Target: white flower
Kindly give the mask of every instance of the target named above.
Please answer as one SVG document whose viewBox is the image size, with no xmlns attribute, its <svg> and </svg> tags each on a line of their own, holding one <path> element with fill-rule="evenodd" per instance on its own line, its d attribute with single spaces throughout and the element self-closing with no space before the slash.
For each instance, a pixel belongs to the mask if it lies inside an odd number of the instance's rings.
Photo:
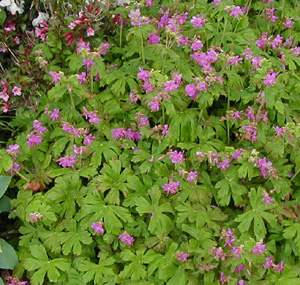
<svg viewBox="0 0 300 285">
<path fill-rule="evenodd" d="M 0 6 L 2 7 L 6 7 L 6 9 L 14 15 L 15 15 L 17 11 L 20 14 L 24 12 L 23 8 L 24 4 L 24 0 L 16 0 L 18 4 L 18 6 L 15 2 L 15 0 L 3 0 L 1 1 L 0 2 Z"/>
<path fill-rule="evenodd" d="M 38 17 L 33 20 L 32 23 L 33 26 L 38 26 L 40 22 L 45 21 L 47 21 L 49 17 L 49 15 L 45 13 L 41 12 L 38 12 Z"/>
</svg>

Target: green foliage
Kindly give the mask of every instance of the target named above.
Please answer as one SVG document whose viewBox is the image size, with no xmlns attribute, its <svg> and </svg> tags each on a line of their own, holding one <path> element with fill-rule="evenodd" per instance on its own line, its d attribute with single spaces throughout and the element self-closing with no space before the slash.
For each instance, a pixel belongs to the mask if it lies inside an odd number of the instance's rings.
<svg viewBox="0 0 300 285">
<path fill-rule="evenodd" d="M 300 279 L 299 263 L 300 251 L 299 201 L 300 197 L 299 55 L 300 28 L 299 7 L 297 1 L 181 1 L 165 0 L 147 1 L 90 1 L 90 6 L 80 0 L 68 1 L 27 1 L 23 13 L 10 14 L 4 6 L 0 12 L 1 59 L 0 122 L 1 141 L 0 156 L 0 213 L 10 212 L 9 218 L 14 219 L 20 235 L 18 241 L 8 230 L 3 236 L 16 246 L 18 257 L 12 247 L 1 238 L 0 267 L 15 271 L 6 280 L 12 283 L 14 278 L 28 280 L 30 284 L 190 284 L 298 284 Z M 31 22 L 44 12 L 50 17 L 35 27 Z M 9 185 L 11 189 L 4 195 Z"/>
</svg>

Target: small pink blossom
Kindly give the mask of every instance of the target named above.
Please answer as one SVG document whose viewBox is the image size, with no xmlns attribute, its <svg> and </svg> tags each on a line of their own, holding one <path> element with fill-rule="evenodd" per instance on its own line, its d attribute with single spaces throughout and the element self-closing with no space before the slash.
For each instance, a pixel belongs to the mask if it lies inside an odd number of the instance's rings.
<svg viewBox="0 0 300 285">
<path fill-rule="evenodd" d="M 92 27 L 88 27 L 86 33 L 88 37 L 96 35 L 95 34 L 95 32 Z"/>
<path fill-rule="evenodd" d="M 173 164 L 174 163 L 181 163 L 184 157 L 183 156 L 184 152 L 180 151 L 181 152 L 175 151 L 174 151 L 170 153 L 169 156 Z"/>
<path fill-rule="evenodd" d="M 155 44 L 160 43 L 160 39 L 161 40 L 157 33 L 154 32 L 154 33 L 149 34 L 148 42 L 150 46 L 151 45 Z"/>
<path fill-rule="evenodd" d="M 22 92 L 20 91 L 22 91 L 20 87 L 16 86 L 14 86 L 12 90 L 13 95 L 16 96 L 21 96 L 22 94 Z"/>
<path fill-rule="evenodd" d="M 176 252 L 175 255 L 176 259 L 182 261 L 186 261 L 188 259 L 189 255 L 189 253 L 185 253 L 180 251 L 178 252 Z"/>
<path fill-rule="evenodd" d="M 205 17 L 201 16 L 200 16 L 196 15 L 198 16 L 193 16 L 191 20 L 191 23 L 194 27 L 198 28 L 202 28 L 203 26 L 207 21 Z"/>
<path fill-rule="evenodd" d="M 166 194 L 170 195 L 168 194 L 175 194 L 179 187 L 180 183 L 178 180 L 177 182 L 175 182 L 168 184 L 163 185 L 162 187 L 166 193 Z"/>
<path fill-rule="evenodd" d="M 231 16 L 235 18 L 238 18 L 242 13 L 243 15 L 243 11 L 240 6 L 236 6 L 232 8 L 230 13 L 229 16 Z"/>
<path fill-rule="evenodd" d="M 55 109 L 51 112 L 50 116 L 52 121 L 56 121 L 60 119 L 59 112 L 60 114 L 60 110 L 59 109 Z"/>
<path fill-rule="evenodd" d="M 76 162 L 77 162 L 76 155 L 72 155 L 70 156 L 66 156 L 62 157 L 57 160 L 59 163 L 59 165 L 65 168 L 66 167 L 74 167 Z"/>
<path fill-rule="evenodd" d="M 57 83 L 61 81 L 61 78 L 57 72 L 49 71 L 49 73 L 53 79 L 54 82 Z"/>
<path fill-rule="evenodd" d="M 198 172 L 196 171 L 192 172 L 189 172 L 187 180 L 189 182 L 197 181 L 198 177 Z"/>
<path fill-rule="evenodd" d="M 92 144 L 94 139 L 96 139 L 94 138 L 96 137 L 91 134 L 88 135 L 84 138 L 83 143 L 85 145 Z"/>
<path fill-rule="evenodd" d="M 91 226 L 92 229 L 94 229 L 96 234 L 100 234 L 101 232 L 101 234 L 105 232 L 103 228 L 103 223 L 99 222 L 95 223 L 94 222 Z"/>
<path fill-rule="evenodd" d="M 266 247 L 264 244 L 259 243 L 253 248 L 252 252 L 256 255 L 263 253 L 265 251 Z"/>
<path fill-rule="evenodd" d="M 118 237 L 118 238 L 127 245 L 130 246 L 132 246 L 135 240 L 134 237 L 130 236 L 127 232 L 125 232 Z"/>
<path fill-rule="evenodd" d="M 8 149 L 6 149 L 6 152 L 12 155 L 18 155 L 20 153 L 19 150 L 19 145 L 17 144 L 12 144 L 14 145 L 9 145 Z"/>
<path fill-rule="evenodd" d="M 41 136 L 31 135 L 27 141 L 27 143 L 29 146 L 30 147 L 34 147 L 34 146 L 39 144 L 43 141 L 42 140 Z"/>
</svg>

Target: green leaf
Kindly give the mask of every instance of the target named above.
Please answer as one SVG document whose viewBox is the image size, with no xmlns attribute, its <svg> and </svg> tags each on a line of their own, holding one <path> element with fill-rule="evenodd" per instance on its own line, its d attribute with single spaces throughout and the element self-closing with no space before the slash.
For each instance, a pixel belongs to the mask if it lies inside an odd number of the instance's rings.
<svg viewBox="0 0 300 285">
<path fill-rule="evenodd" d="M 0 268 L 3 269 L 8 269 L 13 270 L 16 265 L 18 262 L 18 257 L 13 247 L 6 242 L 5 240 L 1 239 L 0 240 Z"/>
<path fill-rule="evenodd" d="M 1 197 L 0 200 L 0 213 L 5 212 L 9 212 L 11 211 L 10 198 L 5 195 Z"/>
<path fill-rule="evenodd" d="M 99 264 L 96 264 L 89 261 L 85 260 L 79 265 L 78 270 L 82 272 L 85 272 L 83 276 L 83 281 L 87 283 L 93 280 L 95 285 L 96 284 L 103 284 L 103 277 L 107 276 L 111 276 L 115 275 L 114 270 L 113 272 L 112 265 L 115 263 L 115 259 L 112 257 L 108 257 L 104 254 L 99 261 Z"/>
<path fill-rule="evenodd" d="M 0 176 L 0 197 L 2 197 L 7 189 L 11 180 L 11 176 Z"/>
<path fill-rule="evenodd" d="M 56 101 L 60 100 L 67 91 L 68 90 L 66 86 L 61 84 L 58 84 L 53 87 L 53 88 L 48 91 L 48 96 L 50 100 Z"/>
<path fill-rule="evenodd" d="M 68 255 L 71 251 L 75 254 L 80 255 L 82 251 L 82 244 L 88 245 L 92 243 L 93 241 L 90 235 L 90 233 L 84 230 L 79 227 L 77 228 L 77 223 L 75 219 L 70 219 L 72 220 L 65 220 L 64 223 L 67 232 L 62 232 L 58 234 L 62 245 L 62 251 L 64 255 Z"/>
</svg>

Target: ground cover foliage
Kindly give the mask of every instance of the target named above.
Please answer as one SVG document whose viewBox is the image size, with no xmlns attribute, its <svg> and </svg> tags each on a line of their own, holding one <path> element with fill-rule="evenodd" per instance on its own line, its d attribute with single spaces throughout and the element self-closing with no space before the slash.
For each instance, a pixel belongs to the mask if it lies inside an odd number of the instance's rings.
<svg viewBox="0 0 300 285">
<path fill-rule="evenodd" d="M 244 0 L 184 1 L 69 1 L 1 1 L 0 5 L 1 41 L 1 125 L 0 173 L 7 182 L 1 191 L 2 196 L 10 182 L 11 211 L 9 217 L 19 233 L 18 240 L 5 234 L 7 242 L 14 245 L 19 261 L 10 276 L 3 276 L 9 284 L 142 284 L 299 284 L 300 223 L 300 174 L 299 124 L 300 8 L 299 1 Z"/>
</svg>

